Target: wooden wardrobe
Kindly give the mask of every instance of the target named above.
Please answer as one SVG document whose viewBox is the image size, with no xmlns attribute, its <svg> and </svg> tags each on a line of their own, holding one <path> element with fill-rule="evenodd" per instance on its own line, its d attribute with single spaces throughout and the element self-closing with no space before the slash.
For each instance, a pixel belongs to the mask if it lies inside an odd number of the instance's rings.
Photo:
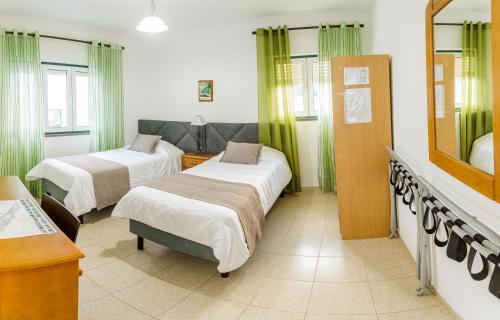
<svg viewBox="0 0 500 320">
<path fill-rule="evenodd" d="M 333 107 L 334 121 L 334 142 L 336 166 L 338 202 L 342 239 L 359 239 L 381 237 L 387 237 L 390 231 L 390 210 L 388 164 L 390 158 L 385 146 L 392 147 L 391 99 L 390 88 L 390 60 L 388 55 L 371 55 L 367 56 L 336 57 L 332 61 Z"/>
<path fill-rule="evenodd" d="M 460 158 L 460 153 L 457 147 L 455 108 L 455 56 L 452 54 L 437 54 L 434 56 L 435 70 L 435 96 L 436 98 L 435 113 L 436 147 L 439 150 L 453 157 Z"/>
</svg>

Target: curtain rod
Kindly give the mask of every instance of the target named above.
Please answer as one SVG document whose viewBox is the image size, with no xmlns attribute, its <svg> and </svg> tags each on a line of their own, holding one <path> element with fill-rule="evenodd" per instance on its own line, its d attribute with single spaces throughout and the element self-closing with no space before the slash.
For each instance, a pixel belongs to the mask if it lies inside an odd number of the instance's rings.
<svg viewBox="0 0 500 320">
<path fill-rule="evenodd" d="M 81 40 L 79 39 L 69 38 L 54 36 L 40 34 L 39 37 L 44 38 L 60 40 L 75 42 L 81 43 L 92 44 L 92 41 Z M 11 31 L 7 31 L 4 33 L 9 34 L 13 34 L 13 32 Z M 104 46 L 109 47 L 111 46 L 108 44 L 104 44 Z M 33 33 L 28 33 L 28 35 L 36 35 Z M 122 50 L 124 50 L 126 48 L 122 46 Z"/>
<path fill-rule="evenodd" d="M 434 23 L 434 25 L 449 26 L 463 26 L 463 23 Z"/>
<path fill-rule="evenodd" d="M 294 27 L 288 28 L 289 31 L 298 30 L 315 29 L 316 29 L 320 26 L 307 26 L 303 27 Z M 336 28 L 341 27 L 341 25 L 330 25 L 330 27 Z M 347 24 L 346 27 L 354 27 L 354 24 Z M 359 27 L 363 28 L 364 26 L 364 24 L 359 24 Z M 256 31 L 253 31 L 252 34 L 255 35 L 256 33 Z"/>
<path fill-rule="evenodd" d="M 434 22 L 434 25 L 447 26 L 458 26 L 462 27 L 463 25 L 463 23 L 440 23 L 436 22 L 435 24 Z M 475 27 L 475 24 L 474 25 Z"/>
</svg>

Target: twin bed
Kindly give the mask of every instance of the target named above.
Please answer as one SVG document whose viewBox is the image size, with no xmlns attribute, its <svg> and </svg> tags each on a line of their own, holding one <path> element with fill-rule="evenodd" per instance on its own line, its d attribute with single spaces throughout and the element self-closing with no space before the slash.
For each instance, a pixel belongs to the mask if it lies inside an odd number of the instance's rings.
<svg viewBox="0 0 500 320">
<path fill-rule="evenodd" d="M 42 179 L 43 190 L 49 193 L 66 206 L 73 215 L 79 217 L 98 207 L 91 174 L 83 169 L 72 165 L 63 161 L 63 158 L 55 158 L 53 159 L 45 159 L 31 170 L 27 175 L 27 180 Z M 110 161 L 126 166 L 128 170 L 130 182 L 130 189 L 144 184 L 152 180 L 172 175 L 180 171 L 181 167 L 180 155 L 184 154 L 182 150 L 165 141 L 161 141 L 157 147 L 155 152 L 151 154 L 129 150 L 129 146 L 117 149 L 89 154 L 94 157 Z"/>
<path fill-rule="evenodd" d="M 493 133 L 491 132 L 474 141 L 470 155 L 469 160 L 470 164 L 476 168 L 480 169 L 480 170 L 489 174 L 494 175 L 494 154 L 493 137 Z"/>
<path fill-rule="evenodd" d="M 111 216 L 130 219 L 130 231 L 138 236 L 138 249 L 142 249 L 145 238 L 181 252 L 219 263 L 218 270 L 223 276 L 243 265 L 251 255 L 252 248 L 249 244 L 249 234 L 239 209 L 226 205 L 224 201 L 213 201 L 209 198 L 198 198 L 156 187 L 153 185 L 175 179 L 155 180 L 176 174 L 180 169 L 182 150 L 191 151 L 196 148 L 195 135 L 188 123 L 168 121 L 139 120 L 139 133 L 162 136 L 162 141 L 153 154 L 138 154 L 125 148 L 92 155 L 125 164 L 129 168 L 131 189 L 116 205 Z M 218 155 L 201 164 L 172 177 L 182 181 L 186 174 L 197 181 L 231 186 L 245 186 L 253 189 L 260 209 L 258 215 L 266 215 L 291 179 L 291 172 L 285 156 L 281 152 L 263 146 L 258 164 L 245 164 L 221 162 L 225 147 L 229 141 L 253 143 L 258 143 L 258 129 L 256 124 L 214 124 L 208 125 L 203 136 L 207 151 Z M 59 194 L 70 211 L 77 216 L 89 211 L 96 206 L 94 191 L 92 187 L 92 176 L 85 171 L 55 159 L 45 160 L 31 171 L 28 178 L 45 178 L 44 188 L 53 194 Z M 211 190 L 200 183 L 198 192 L 203 193 L 204 187 L 209 194 Z M 218 194 L 231 197 L 231 190 Z M 247 195 L 232 193 L 235 195 L 247 199 Z"/>
<path fill-rule="evenodd" d="M 141 186 L 130 191 L 116 206 L 112 215 L 118 217 L 124 217 L 130 219 L 131 231 L 139 236 L 162 244 L 179 251 L 206 259 L 219 262 L 218 270 L 223 274 L 238 268 L 246 262 L 250 256 L 242 227 L 235 211 L 227 207 L 181 196 L 145 186 Z M 285 157 L 282 153 L 273 149 L 264 147 L 257 165 L 236 164 L 220 162 L 221 154 L 197 166 L 187 170 L 182 173 L 203 177 L 252 185 L 258 192 L 264 213 L 267 214 L 291 178 L 291 173 Z"/>
</svg>

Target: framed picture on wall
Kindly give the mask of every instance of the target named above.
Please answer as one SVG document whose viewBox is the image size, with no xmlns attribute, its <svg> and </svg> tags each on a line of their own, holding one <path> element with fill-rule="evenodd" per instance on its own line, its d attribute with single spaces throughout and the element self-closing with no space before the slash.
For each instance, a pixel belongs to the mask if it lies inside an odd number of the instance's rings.
<svg viewBox="0 0 500 320">
<path fill-rule="evenodd" d="M 199 80 L 198 83 L 198 93 L 199 101 L 202 102 L 212 102 L 213 100 L 213 80 Z"/>
</svg>

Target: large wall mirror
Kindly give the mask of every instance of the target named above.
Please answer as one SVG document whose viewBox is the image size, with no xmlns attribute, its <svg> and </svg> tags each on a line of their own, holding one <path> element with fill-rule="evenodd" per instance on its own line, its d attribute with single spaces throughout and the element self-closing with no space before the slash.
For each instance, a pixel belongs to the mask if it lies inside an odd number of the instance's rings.
<svg viewBox="0 0 500 320">
<path fill-rule="evenodd" d="M 500 132 L 499 126 L 500 106 L 496 106 L 500 100 L 500 88 L 497 84 L 500 76 L 498 69 L 500 48 L 495 30 L 497 22 L 495 16 L 500 0 L 431 0 L 427 8 L 427 73 L 430 159 L 441 168 L 476 190 L 500 203 L 500 186 L 495 178 L 497 171 L 500 175 Z"/>
</svg>

